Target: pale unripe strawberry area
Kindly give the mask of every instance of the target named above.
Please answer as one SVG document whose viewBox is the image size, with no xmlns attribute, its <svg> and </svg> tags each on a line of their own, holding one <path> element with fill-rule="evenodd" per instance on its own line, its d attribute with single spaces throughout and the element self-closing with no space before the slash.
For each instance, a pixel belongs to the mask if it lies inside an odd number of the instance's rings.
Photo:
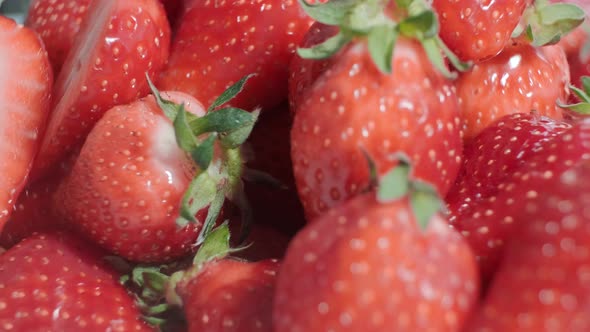
<svg viewBox="0 0 590 332">
<path fill-rule="evenodd" d="M 579 0 L 384 0 L 125 0 L 0 0 L 0 331 L 347 332 L 583 332 L 590 331 L 590 118 L 590 38 L 586 16 L 590 2 Z"/>
</svg>

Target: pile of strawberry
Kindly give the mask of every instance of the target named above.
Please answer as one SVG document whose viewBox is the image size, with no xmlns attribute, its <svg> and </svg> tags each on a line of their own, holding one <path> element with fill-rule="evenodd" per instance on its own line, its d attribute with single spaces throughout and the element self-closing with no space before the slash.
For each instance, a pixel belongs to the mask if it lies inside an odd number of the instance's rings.
<svg viewBox="0 0 590 332">
<path fill-rule="evenodd" d="M 24 27 L 0 15 L 0 247 L 0 331 L 273 331 L 278 332 L 363 331 L 590 331 L 590 119 L 590 36 L 585 18 L 590 2 L 578 0 L 576 4 L 545 0 L 299 0 L 32 0 Z"/>
</svg>

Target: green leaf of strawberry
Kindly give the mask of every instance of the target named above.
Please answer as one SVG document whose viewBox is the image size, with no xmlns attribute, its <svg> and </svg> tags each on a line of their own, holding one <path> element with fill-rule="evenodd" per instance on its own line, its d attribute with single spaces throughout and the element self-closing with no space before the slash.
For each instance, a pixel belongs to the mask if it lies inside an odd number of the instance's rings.
<svg viewBox="0 0 590 332">
<path fill-rule="evenodd" d="M 208 206 L 215 198 L 218 190 L 216 181 L 206 172 L 202 172 L 197 176 L 196 176 L 190 184 L 188 189 L 185 193 L 182 200 L 179 219 L 177 219 L 177 224 L 181 227 L 185 226 L 189 222 L 195 222 L 195 214 L 202 209 Z"/>
<path fill-rule="evenodd" d="M 193 266 L 194 266 L 200 269 L 203 265 L 212 260 L 222 258 L 231 252 L 230 243 L 230 233 L 228 224 L 224 223 L 209 233 L 204 240 L 202 245 L 193 260 Z"/>
<path fill-rule="evenodd" d="M 405 197 L 409 197 L 410 206 L 422 231 L 426 229 L 429 221 L 435 213 L 443 210 L 444 206 L 440 197 L 434 186 L 423 181 L 417 180 L 412 178 L 412 167 L 409 157 L 402 153 L 398 153 L 392 158 L 398 161 L 397 165 L 379 179 L 376 192 L 377 201 L 383 204 L 390 203 L 401 199 Z M 364 150 L 363 152 L 370 168 L 369 173 L 376 177 L 377 172 L 375 164 L 371 157 Z"/>
<path fill-rule="evenodd" d="M 556 3 L 552 4 L 545 0 L 538 0 L 524 12 L 524 27 L 521 23 L 513 33 L 513 37 L 519 36 L 524 33 L 534 46 L 540 46 L 557 43 L 562 37 L 584 22 L 586 15 L 583 9 L 573 4 L 565 3 Z"/>
<path fill-rule="evenodd" d="M 399 158 L 399 164 L 393 169 L 381 178 L 379 187 L 377 194 L 378 201 L 383 202 L 389 202 L 397 200 L 407 195 L 410 189 L 410 184 L 409 179 L 411 168 L 408 158 L 404 156 Z"/>
<path fill-rule="evenodd" d="M 582 101 L 574 104 L 568 104 L 557 101 L 558 106 L 563 108 L 568 109 L 574 112 L 582 115 L 586 115 L 590 114 L 590 77 L 585 76 L 581 78 L 582 84 L 582 89 L 572 85 L 569 86 L 570 90 Z"/>
<path fill-rule="evenodd" d="M 185 151 L 190 153 L 196 149 L 197 145 L 197 139 L 193 133 L 189 125 L 184 105 L 179 105 L 177 113 L 173 123 L 174 125 L 176 140 L 180 148 Z M 201 168 L 206 168 L 206 166 Z"/>
<path fill-rule="evenodd" d="M 458 70 L 464 70 L 469 65 L 460 61 L 443 43 L 438 36 L 439 28 L 437 17 L 429 3 L 422 0 L 410 1 L 397 1 L 398 6 L 407 11 L 406 16 L 397 22 L 385 14 L 388 5 L 387 1 L 374 0 L 356 1 L 332 1 L 322 4 L 308 4 L 304 0 L 300 0 L 302 7 L 308 14 L 319 22 L 328 25 L 339 26 L 339 32 L 321 43 L 309 48 L 299 48 L 298 53 L 302 58 L 315 59 L 325 59 L 335 54 L 355 38 L 362 37 L 367 38 L 370 55 L 378 69 L 384 73 L 390 74 L 392 70 L 392 59 L 397 38 L 401 35 L 421 42 L 435 67 L 448 78 L 453 78 L 457 75 L 448 70 L 443 56 L 448 56 L 451 60 L 451 64 L 455 65 Z"/>
<path fill-rule="evenodd" d="M 359 3 L 357 0 L 352 0 L 330 1 L 324 4 L 310 4 L 304 0 L 298 0 L 301 6 L 310 17 L 319 22 L 329 25 L 340 25 Z"/>
<path fill-rule="evenodd" d="M 392 62 L 393 52 L 398 35 L 398 32 L 385 25 L 381 25 L 372 29 L 368 35 L 368 46 L 371 57 L 379 69 L 383 72 L 390 73 L 392 70 Z"/>
<path fill-rule="evenodd" d="M 228 88 L 208 107 L 207 112 L 211 112 L 215 110 L 228 102 L 238 95 L 239 93 L 243 91 L 244 87 L 248 80 L 255 76 L 255 74 L 249 74 L 240 79 L 239 81 L 233 84 Z"/>
<path fill-rule="evenodd" d="M 442 210 L 444 206 L 439 195 L 433 186 L 427 183 L 420 181 L 414 181 L 412 184 L 413 189 L 410 194 L 410 204 L 417 220 L 418 224 L 422 230 L 426 230 L 429 221 L 434 214 Z"/>
<path fill-rule="evenodd" d="M 334 36 L 329 38 L 324 42 L 313 47 L 309 48 L 297 48 L 297 54 L 303 58 L 320 60 L 328 58 L 335 54 L 345 45 L 352 40 L 352 37 L 341 32 L 340 32 Z"/>
</svg>

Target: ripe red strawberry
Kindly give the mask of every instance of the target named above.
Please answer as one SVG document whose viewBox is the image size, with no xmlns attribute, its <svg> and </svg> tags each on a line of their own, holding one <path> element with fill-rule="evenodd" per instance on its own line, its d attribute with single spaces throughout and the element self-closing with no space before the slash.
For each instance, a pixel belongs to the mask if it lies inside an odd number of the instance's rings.
<svg viewBox="0 0 590 332">
<path fill-rule="evenodd" d="M 214 225 L 228 201 L 245 211 L 245 201 L 241 178 L 243 174 L 240 146 L 247 138 L 256 120 L 258 112 L 250 113 L 239 109 L 218 107 L 240 92 L 249 77 L 245 77 L 229 89 L 205 111 L 201 103 L 185 93 L 171 92 L 162 95 L 151 85 L 154 94 L 127 105 L 117 106 L 107 112 L 90 133 L 70 174 L 57 191 L 55 203 L 63 216 L 86 235 L 111 252 L 131 261 L 150 262 L 172 261 L 194 251 Z"/>
<path fill-rule="evenodd" d="M 44 130 L 49 112 L 50 94 L 53 82 L 51 67 L 41 41 L 33 31 L 18 25 L 13 21 L 0 15 L 0 172 L 0 227 L 0 232 L 8 219 L 17 198 L 24 186 L 34 158 L 40 143 L 40 136 Z"/>
<path fill-rule="evenodd" d="M 83 21 L 85 20 L 90 0 L 74 0 L 66 1 L 44 0 L 35 0 L 31 2 L 26 20 L 25 25 L 36 31 L 42 39 L 49 56 L 52 67 L 56 76 L 60 71 L 73 44 L 74 39 L 80 30 Z"/>
<path fill-rule="evenodd" d="M 176 290 L 181 296 L 189 332 L 208 331 L 212 332 L 231 331 L 235 332 L 272 331 L 271 318 L 276 277 L 279 265 L 276 260 L 267 260 L 254 263 L 250 263 L 231 259 L 223 259 L 206 263 L 195 276 L 191 276 L 178 283 Z"/>
<path fill-rule="evenodd" d="M 296 110 L 291 138 L 294 172 L 299 194 L 308 218 L 313 219 L 328 209 L 363 191 L 367 187 L 369 175 L 361 148 L 367 150 L 374 158 L 379 172 L 383 172 L 397 163 L 390 156 L 401 150 L 410 157 L 415 165 L 415 175 L 419 178 L 434 184 L 441 194 L 445 194 L 454 180 L 459 167 L 462 149 L 457 98 L 449 80 L 433 68 L 419 44 L 404 38 L 399 38 L 392 61 L 393 74 L 385 74 L 378 70 L 369 54 L 366 43 L 361 40 L 346 46 L 333 60 L 332 65 L 315 80 Z"/>
<path fill-rule="evenodd" d="M 570 169 L 547 180 L 542 173 L 533 173 L 525 186 L 516 187 L 513 194 L 521 198 L 521 209 L 511 209 L 511 216 L 519 225 L 512 240 L 506 248 L 504 257 L 482 306 L 472 318 L 468 331 L 523 331 L 588 331 L 590 327 L 590 317 L 587 310 L 590 305 L 590 285 L 588 280 L 590 261 L 590 216 L 587 211 L 590 201 L 590 168 L 587 160 L 580 163 L 574 163 Z M 536 194 L 530 195 L 533 190 Z"/>
<path fill-rule="evenodd" d="M 275 260 L 265 260 L 253 263 L 225 257 L 236 250 L 229 247 L 230 236 L 228 224 L 224 223 L 208 234 L 193 260 L 193 264 L 171 272 L 168 267 L 136 267 L 130 275 L 131 287 L 140 287 L 141 300 L 144 308 L 164 308 L 151 317 L 158 319 L 161 326 L 170 325 L 170 316 L 174 309 L 179 308 L 184 312 L 184 318 L 187 326 L 181 330 L 214 332 L 221 331 L 247 332 L 254 331 L 272 331 L 271 318 L 276 276 L 280 264 Z"/>
<path fill-rule="evenodd" d="M 581 122 L 573 126 L 535 114 L 515 114 L 503 118 L 483 132 L 465 147 L 465 161 L 456 184 L 447 197 L 449 208 L 452 215 L 449 222 L 465 236 L 478 258 L 483 277 L 488 280 L 493 274 L 502 256 L 504 245 L 512 236 L 515 226 L 519 221 L 511 216 L 512 211 L 526 208 L 526 195 L 522 196 L 517 188 L 528 188 L 527 182 L 533 175 L 545 177 L 549 186 L 551 179 L 557 177 L 574 164 L 590 157 L 590 122 Z M 529 195 L 535 195 L 531 188 Z"/>
<path fill-rule="evenodd" d="M 548 46 L 536 48 L 527 44 L 515 43 L 506 47 L 502 53 L 492 59 L 473 66 L 468 72 L 461 73 L 456 83 L 465 130 L 464 138 L 466 142 L 472 139 L 480 132 L 496 120 L 507 114 L 518 113 L 527 113 L 533 110 L 541 114 L 558 119 L 562 118 L 562 110 L 556 106 L 556 101 L 566 102 L 569 95 L 568 87 L 570 80 L 566 57 L 562 49 L 557 46 Z"/>
<path fill-rule="evenodd" d="M 525 9 L 532 0 L 501 0 L 489 2 L 485 2 L 474 0 L 432 0 L 432 6 L 437 12 L 440 23 L 440 37 L 451 50 L 464 61 L 479 61 L 490 58 L 500 53 L 510 39 L 513 32 L 519 23 Z"/>
<path fill-rule="evenodd" d="M 92 0 L 71 0 L 66 2 L 62 1 L 48 0 L 33 0 L 30 5 L 26 20 L 25 25 L 36 31 L 41 37 L 49 54 L 49 58 L 53 68 L 56 77 L 60 71 L 73 45 L 74 40 L 81 28 L 82 22 L 86 20 L 88 7 Z M 182 0 L 159 0 L 164 4 L 169 21 L 171 24 L 176 22 L 182 11 Z"/>
<path fill-rule="evenodd" d="M 169 47 L 170 29 L 163 6 L 157 0 L 143 0 L 121 1 L 110 0 L 106 1 L 92 1 L 88 9 L 89 19 L 84 21 L 58 78 L 53 93 L 53 110 L 42 145 L 34 166 L 33 177 L 38 178 L 46 174 L 54 164 L 64 158 L 71 149 L 82 142 L 92 127 L 108 109 L 116 105 L 127 103 L 147 94 L 149 90 L 145 77 L 146 73 L 151 77 L 155 76 L 167 59 Z"/>
<path fill-rule="evenodd" d="M 417 191 L 396 200 L 384 201 L 372 192 L 357 197 L 329 211 L 297 235 L 290 245 L 278 276 L 273 317 L 275 332 L 294 331 L 314 332 L 319 331 L 459 331 L 478 298 L 478 280 L 474 256 L 460 235 L 447 226 L 446 221 L 437 214 L 431 215 L 426 211 L 432 211 L 413 200 Z M 418 223 L 429 224 L 423 229 Z M 422 212 L 420 218 L 414 212 Z"/>
<path fill-rule="evenodd" d="M 187 92 L 207 104 L 211 103 L 221 92 L 247 74 L 257 73 L 243 93 L 232 101 L 232 105 L 246 109 L 252 109 L 258 106 L 267 109 L 274 107 L 286 98 L 287 92 L 288 65 L 300 40 L 313 21 L 305 14 L 296 1 L 275 0 L 255 1 L 210 1 L 188 1 L 173 42 L 170 59 L 166 69 L 160 77 L 158 85 L 161 89 Z"/>
<path fill-rule="evenodd" d="M 192 251 L 204 218 L 203 214 L 199 214 L 199 222 L 182 227 L 177 226 L 176 221 L 179 216 L 180 202 L 196 171 L 193 163 L 177 144 L 172 124 L 159 107 L 154 98 L 150 96 L 128 105 L 118 106 L 107 112 L 90 133 L 70 174 L 57 191 L 55 203 L 62 216 L 94 240 L 112 252 L 132 261 L 167 261 L 187 254 Z M 204 112 L 203 106 L 188 95 L 177 93 L 164 95 L 184 104 L 191 113 L 202 116 Z"/>
<path fill-rule="evenodd" d="M 0 256 L 0 323 L 0 329 L 7 331 L 145 331 L 151 330 L 140 318 L 140 313 L 133 303 L 133 299 L 119 283 L 117 275 L 103 263 L 100 257 L 101 253 L 95 250 L 85 241 L 75 236 L 63 234 L 35 235 L 25 240 Z"/>
</svg>

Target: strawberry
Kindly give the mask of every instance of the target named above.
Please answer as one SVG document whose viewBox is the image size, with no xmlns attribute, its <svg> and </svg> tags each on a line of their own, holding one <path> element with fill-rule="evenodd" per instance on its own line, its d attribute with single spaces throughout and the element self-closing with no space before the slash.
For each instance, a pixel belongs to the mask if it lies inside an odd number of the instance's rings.
<svg viewBox="0 0 590 332">
<path fill-rule="evenodd" d="M 432 5 L 438 15 L 440 22 L 440 37 L 453 52 L 463 60 L 468 61 L 481 61 L 493 57 L 501 52 L 510 39 L 513 31 L 520 22 L 525 9 L 532 0 L 502 0 L 490 2 L 485 2 L 474 0 L 433 0 Z"/>
<path fill-rule="evenodd" d="M 511 210 L 511 216 L 519 226 L 505 250 L 504 257 L 483 304 L 471 320 L 468 331 L 588 331 L 590 327 L 590 320 L 588 313 L 590 286 L 588 282 L 588 273 L 590 245 L 590 216 L 587 211 L 590 201 L 590 165 L 585 162 L 575 163 L 567 170 L 547 180 L 542 173 L 533 173 L 525 186 L 516 187 L 509 197 L 521 197 L 523 208 Z"/>
<path fill-rule="evenodd" d="M 368 173 L 361 148 L 373 155 L 379 171 L 383 172 L 396 163 L 389 156 L 399 150 L 412 157 L 417 177 L 433 183 L 443 195 L 447 192 L 458 170 L 462 149 L 461 145 L 457 98 L 450 82 L 432 67 L 424 52 L 417 43 L 401 38 L 397 42 L 393 61 L 393 73 L 388 75 L 382 73 L 374 66 L 364 42 L 355 42 L 340 52 L 332 64 L 314 83 L 297 109 L 291 134 L 292 148 L 291 152 L 298 191 L 308 219 L 312 219 L 328 209 L 361 192 L 368 184 Z"/>
<path fill-rule="evenodd" d="M 169 313 L 176 308 L 182 308 L 188 332 L 205 331 L 214 332 L 221 331 L 247 332 L 254 331 L 272 331 L 271 318 L 276 278 L 279 264 L 277 260 L 265 260 L 254 263 L 249 263 L 226 256 L 239 249 L 231 249 L 229 245 L 230 235 L 228 225 L 223 224 L 208 234 L 193 260 L 192 265 L 174 273 L 170 276 L 162 272 L 163 268 L 138 267 L 131 273 L 132 285 L 143 287 L 141 299 L 144 308 L 157 314 L 164 308 L 164 313 Z M 162 303 L 152 307 L 144 299 Z M 168 323 L 152 316 L 155 322 L 162 324 Z"/>
<path fill-rule="evenodd" d="M 40 152 L 34 164 L 33 177 L 37 179 L 48 173 L 53 165 L 67 155 L 73 148 L 81 143 L 93 126 L 107 110 L 116 105 L 128 103 L 148 93 L 149 88 L 145 78 L 146 73 L 153 78 L 167 59 L 169 47 L 170 29 L 163 6 L 156 0 L 117 1 L 108 1 L 92 1 L 87 11 L 92 14 L 83 23 L 59 75 L 53 93 L 53 111 L 42 144 Z"/>
<path fill-rule="evenodd" d="M 140 319 L 140 312 L 127 292 L 119 283 L 117 274 L 104 264 L 99 253 L 83 240 L 75 236 L 64 234 L 33 235 L 0 256 L 0 324 L 2 331 L 77 331 L 81 330 L 96 331 L 148 331 L 152 330 Z"/>
<path fill-rule="evenodd" d="M 272 332 L 271 318 L 276 276 L 279 264 L 276 260 L 266 260 L 254 263 L 250 263 L 231 259 L 224 259 L 217 261 L 212 261 L 203 266 L 197 275 L 183 280 L 178 284 L 176 290 L 181 296 L 188 325 L 188 332 L 207 331 L 233 331 L 237 332 L 264 331 Z"/>
<path fill-rule="evenodd" d="M 31 2 L 25 23 L 26 26 L 36 31 L 41 37 L 49 54 L 49 58 L 56 76 L 60 71 L 73 45 L 74 40 L 81 28 L 82 22 L 86 20 L 87 12 L 91 0 L 72 0 L 65 2 L 58 2 L 54 0 L 35 0 Z M 160 0 L 165 8 L 170 23 L 175 22 L 182 11 L 182 0 Z"/>
<path fill-rule="evenodd" d="M 85 20 L 90 0 L 86 0 L 64 1 L 58 2 L 54 0 L 35 0 L 31 2 L 25 23 L 25 26 L 29 27 L 38 33 L 42 39 L 49 56 L 55 76 L 59 73 L 73 44 L 74 39 L 80 30 L 83 21 Z"/>
<path fill-rule="evenodd" d="M 373 156 L 378 172 L 382 172 L 397 164 L 391 157 L 393 153 L 402 152 L 411 157 L 417 177 L 433 184 L 441 194 L 445 194 L 454 180 L 459 167 L 462 149 L 457 97 L 449 79 L 455 75 L 446 66 L 441 48 L 436 38 L 437 21 L 434 12 L 427 10 L 404 17 L 405 7 L 393 8 L 395 16 L 401 17 L 395 22 L 385 13 L 390 9 L 386 3 L 344 3 L 340 5 L 329 2 L 323 5 L 306 5 L 307 12 L 325 26 L 316 26 L 319 36 L 306 36 L 313 46 L 299 49 L 298 54 L 305 59 L 318 59 L 330 62 L 316 67 L 305 64 L 301 71 L 311 73 L 310 78 L 300 77 L 302 86 L 301 100 L 297 102 L 291 137 L 292 145 L 291 154 L 297 187 L 308 221 L 365 190 L 368 185 L 369 176 L 363 154 L 363 150 Z M 322 36 L 329 39 L 318 43 Z"/>
<path fill-rule="evenodd" d="M 48 58 L 41 41 L 33 31 L 18 25 L 10 19 L 0 16 L 0 84 L 0 175 L 0 231 L 11 214 L 16 199 L 24 186 L 34 158 L 40 143 L 40 137 L 45 127 L 50 105 L 50 93 L 53 83 L 53 77 Z"/>
<path fill-rule="evenodd" d="M 505 117 L 484 131 L 465 147 L 465 160 L 456 184 L 447 196 L 447 200 L 451 214 L 450 223 L 465 236 L 478 258 L 483 277 L 487 280 L 493 275 L 499 261 L 503 256 L 504 244 L 511 238 L 518 221 L 511 216 L 512 211 L 524 209 L 526 201 L 516 188 L 528 188 L 527 181 L 534 175 L 544 176 L 549 184 L 551 179 L 559 176 L 573 164 L 590 157 L 589 142 L 590 122 L 581 122 L 573 126 L 568 124 L 535 114 L 513 114 Z M 529 196 L 535 194 L 532 188 Z"/>
<path fill-rule="evenodd" d="M 264 109 L 269 109 L 281 103 L 287 97 L 287 68 L 296 46 L 313 21 L 302 11 L 296 1 L 275 0 L 253 1 L 235 1 L 188 1 L 173 42 L 169 63 L 157 83 L 161 89 L 187 92 L 207 104 L 229 86 L 247 74 L 253 73 L 257 74 L 243 93 L 232 102 L 233 106 L 249 109 L 260 106 Z"/>
<path fill-rule="evenodd" d="M 239 207 L 243 208 L 241 176 L 242 168 L 239 146 L 247 137 L 255 121 L 255 115 L 235 108 L 218 109 L 213 104 L 207 116 L 201 103 L 185 93 L 172 92 L 161 95 L 154 87 L 154 94 L 127 105 L 116 106 L 105 114 L 89 134 L 71 173 L 60 186 L 56 195 L 55 204 L 61 215 L 90 238 L 111 252 L 131 261 L 148 262 L 171 261 L 193 252 L 221 213 L 226 197 Z M 229 90 L 234 92 L 221 96 L 219 100 L 230 100 L 233 93 L 240 92 L 247 79 L 243 79 Z M 214 130 L 220 126 L 223 130 Z"/>
<path fill-rule="evenodd" d="M 138 261 L 160 261 L 174 259 L 191 251 L 202 224 L 191 224 L 179 229 L 175 222 L 178 217 L 181 199 L 195 173 L 194 167 L 190 160 L 176 144 L 173 126 L 160 109 L 154 98 L 150 96 L 128 105 L 118 106 L 107 112 L 90 133 L 70 174 L 57 191 L 55 203 L 61 215 L 110 251 L 127 259 Z M 190 112 L 200 116 L 204 114 L 204 107 L 190 96 L 179 93 L 167 96 L 185 104 Z"/>
<path fill-rule="evenodd" d="M 402 186 L 396 177 L 407 175 L 407 166 L 401 167 L 386 175 L 377 193 L 371 192 L 358 196 L 326 213 L 315 222 L 307 225 L 292 241 L 279 271 L 273 316 L 274 332 L 293 331 L 459 331 L 478 298 L 478 280 L 474 256 L 460 235 L 446 225 L 446 221 L 435 212 L 440 205 L 433 188 L 423 183 L 411 181 Z"/>
<path fill-rule="evenodd" d="M 556 107 L 556 100 L 563 102 L 567 101 L 569 94 L 568 86 L 570 77 L 566 58 L 562 49 L 557 46 L 534 47 L 528 44 L 515 43 L 506 47 L 502 53 L 491 59 L 473 66 L 469 71 L 461 74 L 455 83 L 460 102 L 460 106 L 465 127 L 464 141 L 469 141 L 485 128 L 496 120 L 507 114 L 516 113 L 527 113 L 533 110 L 540 114 L 559 119 L 563 116 L 560 108 Z"/>
</svg>

